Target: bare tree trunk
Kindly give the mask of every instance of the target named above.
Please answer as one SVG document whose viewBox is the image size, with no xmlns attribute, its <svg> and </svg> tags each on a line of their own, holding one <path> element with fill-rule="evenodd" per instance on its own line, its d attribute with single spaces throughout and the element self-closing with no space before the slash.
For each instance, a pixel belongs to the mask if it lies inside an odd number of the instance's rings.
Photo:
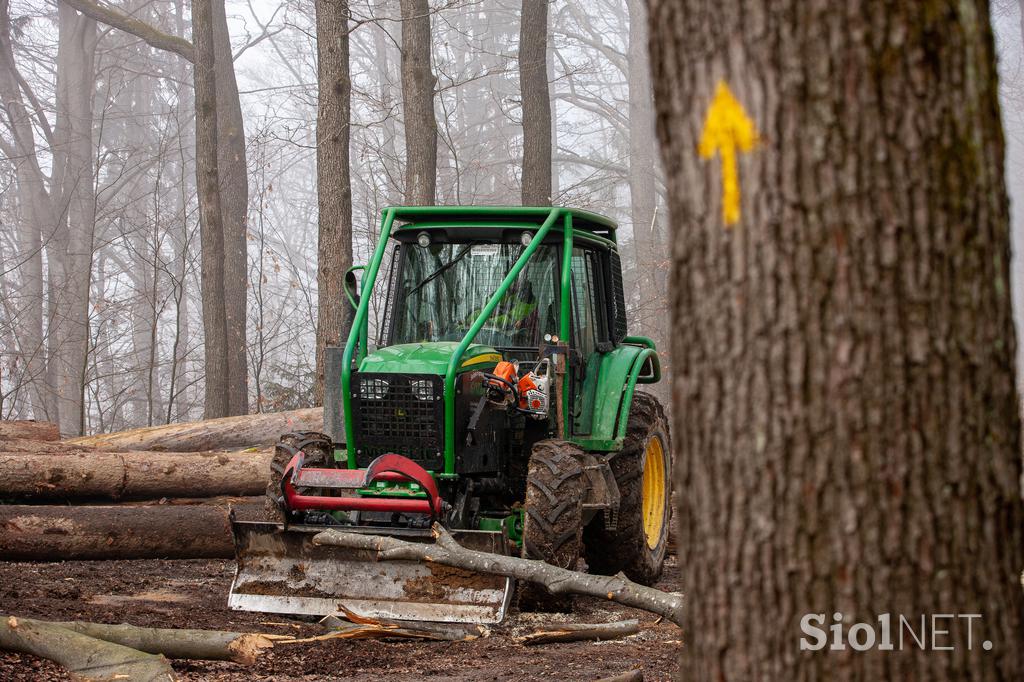
<svg viewBox="0 0 1024 682">
<path fill-rule="evenodd" d="M 80 435 L 84 428 L 84 403 L 85 369 L 88 344 L 88 313 L 95 218 L 95 199 L 92 126 L 95 89 L 95 53 L 97 38 L 95 21 L 62 4 L 58 8 L 57 93 L 56 97 L 57 121 L 54 130 L 53 178 L 50 196 L 61 216 L 43 238 L 47 259 L 49 292 L 47 317 L 48 385 L 57 395 L 58 422 L 64 435 Z"/>
<path fill-rule="evenodd" d="M 627 74 L 629 89 L 629 170 L 630 210 L 634 249 L 638 267 L 634 274 L 643 307 L 638 315 L 642 332 L 653 337 L 659 344 L 667 339 L 666 330 L 658 325 L 664 318 L 662 305 L 649 305 L 656 299 L 663 301 L 667 294 L 664 270 L 659 271 L 658 264 L 664 260 L 664 242 L 655 222 L 658 178 L 655 163 L 656 146 L 649 58 L 647 54 L 648 36 L 646 11 L 642 0 L 627 0 L 629 19 L 628 69 Z"/>
<path fill-rule="evenodd" d="M 25 375 L 30 385 L 30 401 L 33 417 L 57 420 L 58 412 L 55 397 L 46 385 L 46 351 L 43 325 L 44 287 L 42 234 L 51 232 L 56 220 L 46 188 L 45 178 L 36 157 L 36 142 L 31 115 L 23 102 L 18 83 L 19 76 L 14 58 L 10 32 L 12 23 L 9 11 L 9 0 L 0 0 L 0 103 L 5 108 L 12 144 L 1 149 L 14 167 L 19 200 L 23 216 L 17 228 L 17 252 L 19 287 L 17 301 L 11 301 L 19 320 L 17 339 L 19 356 L 25 367 Z"/>
<path fill-rule="evenodd" d="M 227 393 L 228 408 L 224 416 L 248 414 L 247 317 L 247 278 L 248 268 L 246 238 L 248 210 L 248 175 L 244 129 L 224 0 L 212 0 L 216 108 L 218 177 L 220 192 L 220 205 L 224 247 L 223 284 L 223 301 L 225 316 L 227 367 L 227 384 L 217 388 Z"/>
<path fill-rule="evenodd" d="M 402 57 L 401 62 L 406 152 L 405 203 L 411 205 L 434 205 L 436 196 L 437 124 L 434 109 L 434 91 L 436 80 L 431 67 L 431 53 L 432 49 L 429 0 L 401 0 L 402 32 Z"/>
<path fill-rule="evenodd" d="M 1023 680 L 1024 597 L 1019 576 L 1024 562 L 1024 513 L 1020 496 L 1021 450 L 1009 278 L 1010 238 L 994 46 L 987 3 L 846 2 L 840 3 L 651 0 L 649 20 L 656 100 L 673 229 L 673 344 L 679 538 L 688 635 L 680 679 L 693 680 Z M 800 628 L 804 614 L 820 614 L 823 635 L 839 613 L 841 632 L 862 644 L 868 637 L 854 622 L 880 631 L 879 615 L 905 616 L 919 633 L 922 613 L 935 640 L 894 650 L 828 650 L 797 650 L 819 642 Z M 742 156 L 738 138 L 747 126 L 740 107 L 762 134 L 757 146 Z M 970 649 L 965 620 L 940 614 L 977 614 Z M 733 170 L 737 194 L 723 191 Z"/>
<path fill-rule="evenodd" d="M 523 142 L 522 205 L 551 205 L 552 189 L 551 104 L 547 74 L 548 0 L 523 0 L 522 7 L 518 56 L 522 110 Z"/>
<path fill-rule="evenodd" d="M 318 63 L 317 179 L 319 216 L 317 279 L 318 291 L 318 318 L 317 322 L 315 404 L 322 404 L 324 392 L 324 350 L 327 346 L 338 345 L 346 339 L 351 324 L 350 307 L 343 289 L 345 271 L 352 265 L 352 212 L 349 158 L 351 87 L 349 69 L 348 0 L 316 0 Z"/>
<path fill-rule="evenodd" d="M 202 251 L 201 280 L 205 342 L 205 417 L 210 419 L 230 415 L 228 344 L 224 276 L 225 245 L 220 194 L 214 37 L 212 3 L 221 0 L 194 0 L 192 7 L 192 25 L 195 50 L 194 75 L 196 119 L 196 173 L 200 218 Z"/>
<path fill-rule="evenodd" d="M 194 63 L 196 122 L 196 159 L 197 193 L 199 197 L 202 250 L 202 293 L 205 334 L 206 383 L 205 410 L 208 417 L 246 414 L 248 410 L 248 381 L 246 327 L 247 276 L 246 230 L 248 203 L 248 182 L 244 130 L 223 0 L 200 3 L 199 14 L 193 6 L 194 45 L 177 36 L 166 34 L 143 21 L 89 0 L 61 0 L 61 6 L 72 6 L 92 18 L 136 36 L 155 48 L 173 52 Z M 199 42 L 208 38 L 209 42 L 200 49 Z"/>
</svg>

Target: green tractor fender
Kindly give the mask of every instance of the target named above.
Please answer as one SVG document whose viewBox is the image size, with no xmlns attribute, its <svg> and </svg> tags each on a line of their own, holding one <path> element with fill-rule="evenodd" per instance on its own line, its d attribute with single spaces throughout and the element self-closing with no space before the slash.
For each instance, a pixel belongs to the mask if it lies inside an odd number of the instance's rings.
<svg viewBox="0 0 1024 682">
<path fill-rule="evenodd" d="M 660 360 L 653 341 L 644 337 L 626 337 L 624 342 L 611 351 L 601 354 L 597 389 L 594 393 L 593 421 L 590 435 L 572 439 L 586 450 L 611 451 L 620 449 L 623 443 L 634 391 L 637 384 L 657 383 L 661 377 Z"/>
</svg>

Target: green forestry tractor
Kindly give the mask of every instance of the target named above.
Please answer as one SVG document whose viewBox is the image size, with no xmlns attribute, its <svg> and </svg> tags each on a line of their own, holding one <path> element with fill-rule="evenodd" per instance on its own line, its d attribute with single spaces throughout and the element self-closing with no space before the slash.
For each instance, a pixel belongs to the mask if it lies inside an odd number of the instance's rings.
<svg viewBox="0 0 1024 682">
<path fill-rule="evenodd" d="M 233 522 L 238 564 L 228 603 L 233 609 L 324 616 L 344 609 L 360 615 L 405 620 L 491 623 L 503 620 L 514 590 L 510 579 L 410 561 L 376 561 L 375 552 L 316 545 L 312 536 L 326 528 L 432 542 L 431 525 L 438 521 L 464 547 L 539 559 L 573 569 L 582 558 L 591 572 L 625 575 L 647 585 L 659 578 L 665 557 L 671 509 L 671 461 L 668 424 L 660 403 L 635 387 L 660 381 L 660 362 L 652 340 L 628 334 L 615 222 L 589 212 L 558 207 L 395 207 L 384 210 L 379 240 L 369 264 L 345 273 L 345 289 L 355 312 L 346 346 L 328 349 L 325 368 L 325 434 L 307 432 L 284 435 L 276 451 L 268 493 L 276 522 Z M 523 608 L 565 607 L 555 596 L 527 584 L 519 590 Z M 377 311 L 376 345 L 369 344 L 371 308 Z M 354 272 L 363 270 L 358 292 Z"/>
</svg>

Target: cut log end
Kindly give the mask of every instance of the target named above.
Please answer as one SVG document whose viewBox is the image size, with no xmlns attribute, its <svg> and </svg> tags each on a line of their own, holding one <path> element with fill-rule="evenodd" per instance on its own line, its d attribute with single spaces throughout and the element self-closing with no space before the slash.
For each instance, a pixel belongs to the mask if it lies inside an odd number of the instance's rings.
<svg viewBox="0 0 1024 682">
<path fill-rule="evenodd" d="M 244 665 L 252 665 L 263 652 L 267 649 L 273 648 L 274 644 L 273 640 L 266 636 L 261 634 L 243 634 L 229 643 L 228 648 L 232 660 L 237 663 Z"/>
</svg>

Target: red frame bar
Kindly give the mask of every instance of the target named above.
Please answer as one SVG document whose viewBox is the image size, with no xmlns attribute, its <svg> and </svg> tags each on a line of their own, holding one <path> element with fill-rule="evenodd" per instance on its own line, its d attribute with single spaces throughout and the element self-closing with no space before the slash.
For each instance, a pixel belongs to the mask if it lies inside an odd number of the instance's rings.
<svg viewBox="0 0 1024 682">
<path fill-rule="evenodd" d="M 287 481 L 283 485 L 287 507 L 292 510 L 329 511 L 370 511 L 416 513 L 431 514 L 431 500 L 420 498 L 412 499 L 398 498 L 350 497 L 335 497 L 299 495 Z"/>
<path fill-rule="evenodd" d="M 297 511 L 367 511 L 421 513 L 436 516 L 440 514 L 442 502 L 434 480 L 422 467 L 406 457 L 395 454 L 387 454 L 377 458 L 364 470 L 340 469 L 305 469 L 301 465 L 305 453 L 299 452 L 291 460 L 285 470 L 282 482 L 282 490 L 287 508 Z M 313 487 L 332 487 L 353 490 L 364 487 L 375 481 L 412 481 L 420 484 L 428 494 L 427 498 L 343 496 L 324 496 L 302 495 L 297 492 L 292 482 L 293 478 L 301 485 Z"/>
</svg>

